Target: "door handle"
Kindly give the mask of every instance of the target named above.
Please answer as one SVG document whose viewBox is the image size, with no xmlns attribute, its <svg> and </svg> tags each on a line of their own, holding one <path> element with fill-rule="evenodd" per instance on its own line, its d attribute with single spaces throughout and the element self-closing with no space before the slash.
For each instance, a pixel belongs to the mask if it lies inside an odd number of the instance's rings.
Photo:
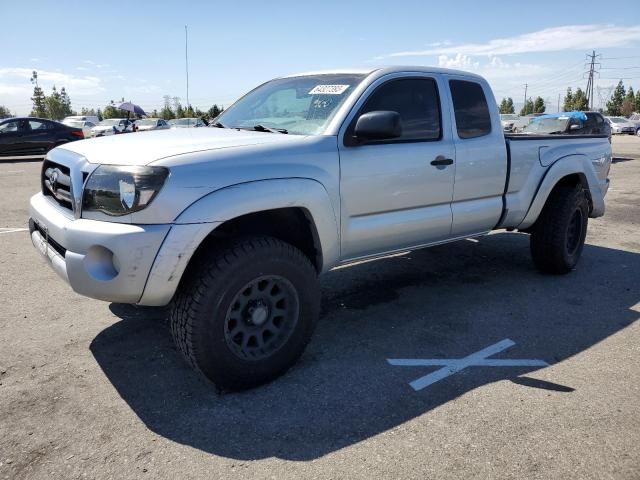
<svg viewBox="0 0 640 480">
<path fill-rule="evenodd" d="M 434 166 L 444 166 L 453 164 L 453 160 L 454 159 L 446 158 L 442 155 L 438 155 L 434 160 L 429 163 Z"/>
</svg>

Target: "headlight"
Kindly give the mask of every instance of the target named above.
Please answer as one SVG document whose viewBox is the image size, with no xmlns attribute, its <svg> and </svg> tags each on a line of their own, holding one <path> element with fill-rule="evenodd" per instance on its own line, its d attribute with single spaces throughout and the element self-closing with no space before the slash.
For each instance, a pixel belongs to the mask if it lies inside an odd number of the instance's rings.
<svg viewBox="0 0 640 480">
<path fill-rule="evenodd" d="M 121 216 L 144 209 L 149 205 L 161 189 L 169 173 L 168 169 L 161 167 L 142 166 L 138 167 L 102 165 L 95 169 L 87 181 L 83 193 L 83 211 L 100 211 L 111 216 Z"/>
</svg>

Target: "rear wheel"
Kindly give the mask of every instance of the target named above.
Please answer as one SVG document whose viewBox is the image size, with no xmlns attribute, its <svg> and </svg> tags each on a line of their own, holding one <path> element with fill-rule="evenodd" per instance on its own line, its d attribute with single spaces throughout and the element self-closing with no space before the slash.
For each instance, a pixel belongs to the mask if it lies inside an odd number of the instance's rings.
<svg viewBox="0 0 640 480">
<path fill-rule="evenodd" d="M 582 252 L 586 236 L 589 210 L 588 202 L 582 186 L 573 187 L 558 187 L 552 192 L 531 233 L 530 244 L 531 252 L 534 263 L 539 270 L 546 273 L 565 274 L 575 268 Z"/>
<path fill-rule="evenodd" d="M 178 347 L 189 363 L 217 385 L 225 389 L 233 390 L 250 388 L 268 382 L 285 372 L 301 355 L 313 332 L 319 313 L 319 291 L 316 271 L 306 256 L 291 245 L 271 237 L 252 237 L 236 240 L 201 258 L 200 267 L 191 272 L 182 284 L 171 306 L 170 319 L 172 335 Z"/>
</svg>

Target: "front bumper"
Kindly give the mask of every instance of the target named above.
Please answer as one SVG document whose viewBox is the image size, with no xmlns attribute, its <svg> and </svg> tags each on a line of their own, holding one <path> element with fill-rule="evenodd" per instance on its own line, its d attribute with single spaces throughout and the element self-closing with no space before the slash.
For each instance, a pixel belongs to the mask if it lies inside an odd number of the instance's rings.
<svg viewBox="0 0 640 480">
<path fill-rule="evenodd" d="M 36 248 L 52 267 L 77 293 L 97 299 L 125 303 L 138 303 L 141 298 L 156 256 L 165 238 L 171 229 L 171 225 L 136 225 L 105 222 L 75 218 L 40 193 L 31 197 L 29 223 L 32 242 Z"/>
</svg>

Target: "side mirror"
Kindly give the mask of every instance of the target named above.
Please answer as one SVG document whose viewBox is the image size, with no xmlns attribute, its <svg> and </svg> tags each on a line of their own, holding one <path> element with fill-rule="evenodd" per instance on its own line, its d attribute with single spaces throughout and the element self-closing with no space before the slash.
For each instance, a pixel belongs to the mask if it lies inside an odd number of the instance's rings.
<svg viewBox="0 0 640 480">
<path fill-rule="evenodd" d="M 400 115 L 394 111 L 374 111 L 363 114 L 359 117 L 355 125 L 354 134 L 358 140 L 382 140 L 396 138 L 401 136 L 402 130 L 400 120 Z"/>
<path fill-rule="evenodd" d="M 578 124 L 573 124 L 568 128 L 572 131 L 574 131 L 579 130 L 583 128 L 583 126 Z"/>
</svg>

